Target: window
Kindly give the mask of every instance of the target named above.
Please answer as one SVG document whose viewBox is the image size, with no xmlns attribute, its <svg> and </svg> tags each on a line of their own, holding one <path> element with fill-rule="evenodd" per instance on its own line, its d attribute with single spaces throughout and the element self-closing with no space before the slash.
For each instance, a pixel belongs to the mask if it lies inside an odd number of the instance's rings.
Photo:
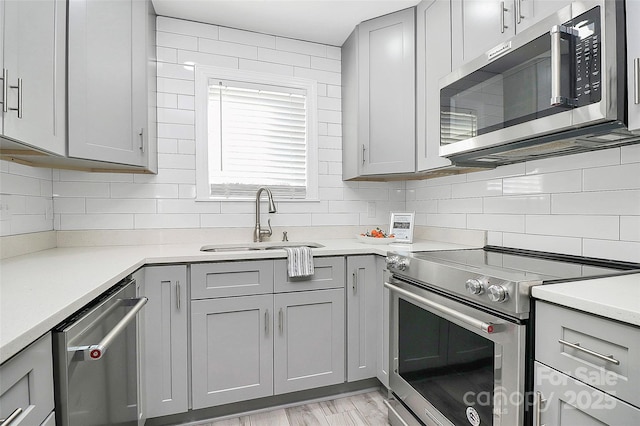
<svg viewBox="0 0 640 426">
<path fill-rule="evenodd" d="M 257 188 L 268 185 L 278 200 L 294 200 L 317 199 L 316 83 L 308 80 L 199 66 L 196 71 L 196 109 L 197 179 L 198 199 L 254 199 Z"/>
</svg>

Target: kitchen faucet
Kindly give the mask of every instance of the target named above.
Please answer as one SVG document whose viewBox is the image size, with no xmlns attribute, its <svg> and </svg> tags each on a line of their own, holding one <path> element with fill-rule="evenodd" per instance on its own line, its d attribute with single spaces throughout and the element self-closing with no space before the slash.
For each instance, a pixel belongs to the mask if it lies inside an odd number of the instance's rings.
<svg viewBox="0 0 640 426">
<path fill-rule="evenodd" d="M 264 191 L 267 193 L 269 205 L 269 213 L 276 213 L 276 208 L 271 190 L 266 187 L 261 187 L 257 190 L 255 203 L 256 211 L 256 219 L 255 226 L 253 234 L 253 242 L 261 242 L 263 236 L 272 236 L 272 231 L 270 223 L 270 219 L 268 219 L 268 229 L 262 229 L 260 222 L 260 200 L 262 192 Z"/>
</svg>

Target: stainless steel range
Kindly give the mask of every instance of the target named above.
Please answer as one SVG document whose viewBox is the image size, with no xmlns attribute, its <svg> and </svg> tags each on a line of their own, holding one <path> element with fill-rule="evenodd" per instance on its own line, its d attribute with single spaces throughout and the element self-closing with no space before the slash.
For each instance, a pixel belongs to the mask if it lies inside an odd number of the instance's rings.
<svg viewBox="0 0 640 426">
<path fill-rule="evenodd" d="M 392 425 L 422 424 L 446 426 L 479 425 L 512 426 L 530 424 L 530 397 L 532 340 L 530 288 L 537 285 L 622 274 L 640 269 L 637 264 L 488 246 L 482 249 L 455 250 L 415 253 L 388 252 L 387 266 L 392 275 L 385 285 L 390 291 L 390 386 L 395 398 L 390 402 L 389 419 Z"/>
</svg>

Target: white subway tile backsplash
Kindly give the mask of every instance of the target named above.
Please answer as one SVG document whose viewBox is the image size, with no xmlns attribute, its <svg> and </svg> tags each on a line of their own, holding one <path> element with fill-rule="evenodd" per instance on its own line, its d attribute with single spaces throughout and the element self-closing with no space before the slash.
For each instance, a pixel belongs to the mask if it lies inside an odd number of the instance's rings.
<svg viewBox="0 0 640 426">
<path fill-rule="evenodd" d="M 196 37 L 158 31 L 156 35 L 156 42 L 159 47 L 171 48 L 183 50 L 190 50 L 195 51 L 198 47 L 198 38 Z"/>
<path fill-rule="evenodd" d="M 318 113 L 318 121 L 323 122 L 337 124 L 341 124 L 342 120 L 342 116 L 340 111 L 320 110 L 319 108 Z M 339 135 L 334 135 L 337 136 Z"/>
<path fill-rule="evenodd" d="M 177 107 L 178 109 L 187 110 L 191 110 L 191 111 L 195 110 L 195 96 L 186 95 L 182 95 L 182 94 L 177 96 Z"/>
<path fill-rule="evenodd" d="M 279 215 L 280 213 L 289 214 L 312 213 L 330 213 L 329 206 L 330 200 L 323 199 L 322 201 L 312 202 L 279 202 L 276 200 L 277 205 L 278 213 L 271 216 L 273 217 Z"/>
<path fill-rule="evenodd" d="M 426 223 L 423 225 L 435 227 L 450 228 L 460 228 L 464 229 L 467 228 L 467 222 L 465 214 L 428 214 L 426 218 Z"/>
<path fill-rule="evenodd" d="M 225 27 L 219 27 L 219 40 L 224 41 L 248 45 L 274 49 L 275 47 L 275 36 L 259 33 L 231 28 Z"/>
<path fill-rule="evenodd" d="M 331 46 L 327 45 L 326 48 L 326 57 L 330 59 L 341 60 L 341 48 L 336 46 Z"/>
<path fill-rule="evenodd" d="M 178 95 L 171 93 L 157 93 L 157 108 L 178 108 Z"/>
<path fill-rule="evenodd" d="M 487 233 L 487 244 L 489 245 L 500 246 L 504 246 L 503 241 L 503 232 L 489 231 Z"/>
<path fill-rule="evenodd" d="M 620 220 L 618 216 L 584 215 L 526 215 L 526 233 L 533 234 L 563 236 L 587 238 L 607 239 L 611 239 L 615 240 L 619 239 Z"/>
<path fill-rule="evenodd" d="M 134 178 L 134 182 L 138 184 L 143 184 L 147 183 L 154 184 L 195 184 L 195 170 L 185 169 L 163 169 L 163 172 L 156 175 L 136 175 Z"/>
<path fill-rule="evenodd" d="M 193 111 L 165 108 L 157 108 L 157 117 L 158 123 L 167 124 L 181 124 L 193 126 L 195 123 L 195 115 Z"/>
<path fill-rule="evenodd" d="M 251 46 L 243 44 L 220 41 L 202 38 L 198 40 L 198 51 L 200 52 L 233 57 L 238 58 L 253 59 L 257 59 L 257 54 L 258 48 L 255 46 Z"/>
<path fill-rule="evenodd" d="M 483 213 L 483 198 L 466 198 L 464 199 L 443 199 L 438 201 L 438 213 Z"/>
<path fill-rule="evenodd" d="M 484 199 L 483 208 L 483 213 L 494 214 L 551 214 L 551 196 L 548 194 L 539 194 L 541 195 L 517 196 L 495 197 L 488 197 Z"/>
<path fill-rule="evenodd" d="M 299 67 L 294 67 L 294 76 L 318 81 L 319 82 L 331 85 L 341 85 L 341 76 L 340 72 L 333 72 L 314 69 Z"/>
<path fill-rule="evenodd" d="M 525 215 L 507 214 L 467 214 L 467 229 L 478 229 L 494 231 L 517 233 L 525 233 Z"/>
<path fill-rule="evenodd" d="M 201 37 L 215 39 L 219 38 L 219 27 L 215 25 L 205 24 L 197 22 L 160 16 L 156 20 L 156 28 L 158 32 L 164 32 L 182 34 L 195 37 Z"/>
<path fill-rule="evenodd" d="M 359 213 L 313 213 L 311 226 L 350 226 L 359 224 Z"/>
<path fill-rule="evenodd" d="M 499 179 L 492 180 L 471 182 L 462 184 L 451 184 L 451 198 L 469 198 L 493 196 L 498 196 L 502 195 L 503 189 L 503 181 Z"/>
<path fill-rule="evenodd" d="M 342 127 L 340 123 L 327 123 L 327 135 L 330 136 L 342 136 Z"/>
<path fill-rule="evenodd" d="M 111 213 L 156 213 L 156 200 L 150 199 L 86 199 L 86 213 L 90 214 Z"/>
<path fill-rule="evenodd" d="M 200 215 L 196 214 L 136 214 L 134 217 L 134 223 L 135 229 L 170 229 L 193 228 L 200 228 Z"/>
<path fill-rule="evenodd" d="M 178 153 L 178 139 L 158 138 L 158 153 L 168 153 L 166 154 Z"/>
<path fill-rule="evenodd" d="M 523 175 L 525 172 L 525 163 L 518 163 L 504 166 L 489 170 L 475 172 L 467 174 L 466 177 L 467 182 L 486 180 L 509 177 Z"/>
<path fill-rule="evenodd" d="M 503 193 L 506 195 L 530 194 L 549 193 L 578 192 L 582 190 L 582 170 L 572 170 L 563 172 L 539 174 L 540 175 L 529 175 L 503 179 Z"/>
<path fill-rule="evenodd" d="M 194 81 L 176 79 L 166 78 L 157 78 L 157 91 L 161 93 L 170 93 L 177 94 L 194 95 Z"/>
<path fill-rule="evenodd" d="M 183 64 L 211 66 L 238 69 L 239 60 L 237 57 L 220 55 L 208 53 L 197 52 L 178 50 L 178 63 Z"/>
<path fill-rule="evenodd" d="M 320 186 L 318 190 L 318 196 L 320 200 L 325 200 L 329 201 L 334 200 L 340 200 L 344 199 L 344 191 L 342 187 L 324 187 Z"/>
<path fill-rule="evenodd" d="M 640 162 L 640 144 L 630 145 L 621 147 L 621 163 L 623 164 L 632 163 L 636 163 Z"/>
<path fill-rule="evenodd" d="M 350 213 L 356 211 L 360 212 L 365 211 L 366 213 L 367 206 L 367 202 L 359 200 L 357 201 L 329 201 L 329 212 L 334 213 Z"/>
<path fill-rule="evenodd" d="M 315 69 L 320 70 L 328 71 L 336 73 L 341 73 L 341 61 L 332 59 L 324 58 L 313 56 L 311 56 L 311 68 Z"/>
<path fill-rule="evenodd" d="M 312 226 L 312 213 L 297 213 L 295 214 L 275 214 L 271 216 L 272 226 L 283 227 L 291 227 Z M 281 238 L 281 235 L 275 235 L 271 238 L 277 240 L 278 242 L 278 238 Z"/>
<path fill-rule="evenodd" d="M 321 148 L 335 150 L 342 150 L 342 138 L 338 136 L 319 136 L 318 141 L 318 146 Z M 335 161 L 341 161 L 341 158 L 334 160 Z"/>
<path fill-rule="evenodd" d="M 9 162 L 8 164 L 9 168 L 8 173 L 15 175 L 43 180 L 52 181 L 52 170 L 47 168 L 30 167 L 16 162 Z"/>
<path fill-rule="evenodd" d="M 591 215 L 640 215 L 640 188 L 639 190 L 617 191 L 589 192 L 566 194 L 553 194 L 551 202 L 552 214 L 585 214 L 586 211 Z"/>
<path fill-rule="evenodd" d="M 63 181 L 59 182 L 53 182 L 53 187 L 54 197 L 74 197 L 97 198 L 108 198 L 110 195 L 110 190 L 109 183 L 89 182 L 76 182 L 70 181 L 68 182 Z"/>
<path fill-rule="evenodd" d="M 640 163 L 631 163 L 622 165 L 584 169 L 583 187 L 584 191 L 601 191 L 614 190 L 633 189 L 640 188 Z"/>
<path fill-rule="evenodd" d="M 279 50 L 298 53 L 315 56 L 323 57 L 327 57 L 327 46 L 325 45 L 310 42 L 280 37 L 276 37 L 276 49 Z"/>
<path fill-rule="evenodd" d="M 94 182 L 98 183 L 111 182 L 133 182 L 133 175 L 126 173 L 106 173 L 94 172 L 90 173 L 82 171 L 66 170 L 59 170 L 57 178 L 53 181 L 84 182 Z"/>
<path fill-rule="evenodd" d="M 195 199 L 196 197 L 196 185 L 184 184 L 180 184 L 178 185 L 179 189 L 179 198 L 182 199 Z"/>
<path fill-rule="evenodd" d="M 164 154 L 160 153 L 162 154 L 158 154 L 158 164 L 161 169 L 176 169 L 195 170 L 195 155 L 171 154 Z M 190 180 L 187 184 L 188 183 L 192 183 Z M 186 183 L 184 182 L 177 182 L 180 183 Z M 189 178 L 192 176 L 189 174 Z"/>
<path fill-rule="evenodd" d="M 583 242 L 583 254 L 584 256 L 618 260 L 631 262 L 640 263 L 640 242 L 617 241 L 593 239 L 585 239 Z"/>
<path fill-rule="evenodd" d="M 127 229 L 134 229 L 134 214 L 61 214 L 60 219 L 59 230 L 86 230 Z"/>
<path fill-rule="evenodd" d="M 527 162 L 526 167 L 527 174 L 537 174 L 571 170 L 578 170 L 593 167 L 597 167 L 620 164 L 620 148 L 614 148 L 612 149 L 602 150 L 577 154 L 569 156 L 563 156 Z"/>
<path fill-rule="evenodd" d="M 627 241 L 636 241 L 640 242 L 640 216 L 620 216 L 620 240 Z"/>
<path fill-rule="evenodd" d="M 261 61 L 285 65 L 303 67 L 309 68 L 311 65 L 311 57 L 308 55 L 290 52 L 276 50 L 271 48 L 259 48 L 257 60 Z"/>
<path fill-rule="evenodd" d="M 162 47 L 157 47 L 156 52 L 158 62 L 175 63 L 177 62 L 177 54 L 178 50 L 174 48 Z"/>
<path fill-rule="evenodd" d="M 341 98 L 341 86 L 333 85 L 327 85 L 327 95 L 328 97 L 337 98 Z"/>
<path fill-rule="evenodd" d="M 54 197 L 53 200 L 53 208 L 56 214 L 69 214 L 73 213 L 78 214 L 86 213 L 85 204 L 87 199 L 83 198 L 76 198 Z"/>
<path fill-rule="evenodd" d="M 319 161 L 327 161 L 340 162 L 342 158 L 342 152 L 337 149 L 332 149 L 318 148 L 318 157 Z"/>
<path fill-rule="evenodd" d="M 319 97 L 318 100 L 318 109 L 328 110 L 335 111 L 341 111 L 341 101 L 339 98 Z"/>
<path fill-rule="evenodd" d="M 179 79 L 186 80 L 194 80 L 194 67 L 190 65 L 178 64 L 162 63 L 158 63 L 157 68 L 157 73 L 158 77 Z"/>
<path fill-rule="evenodd" d="M 176 124 L 158 123 L 158 137 L 165 138 L 188 139 L 195 139 L 195 127 L 192 125 Z"/>
<path fill-rule="evenodd" d="M 157 212 L 163 214 L 174 214 L 183 213 L 188 214 L 192 213 L 205 214 L 215 214 L 221 212 L 221 202 L 196 202 L 195 200 L 181 199 L 159 199 L 157 202 Z"/>
<path fill-rule="evenodd" d="M 280 75 L 290 76 L 294 76 L 294 67 L 288 65 L 284 65 L 273 63 L 244 59 L 241 58 L 239 61 L 239 69 L 243 70 Z"/>
<path fill-rule="evenodd" d="M 195 141 L 193 140 L 179 140 L 178 143 L 178 153 L 182 154 L 186 154 L 195 155 L 196 153 L 196 148 Z"/>
<path fill-rule="evenodd" d="M 534 250 L 574 255 L 582 255 L 582 239 L 573 237 L 555 236 L 535 235 L 519 233 L 511 233 L 505 232 L 503 235 L 503 245 L 509 247 Z"/>
<path fill-rule="evenodd" d="M 137 199 L 154 198 L 159 199 L 174 198 L 178 198 L 178 184 L 161 184 L 139 183 L 125 184 L 119 183 L 111 184 L 111 196 L 114 198 L 130 198 Z"/>
<path fill-rule="evenodd" d="M 239 227 L 246 228 L 253 227 L 255 224 L 255 218 L 253 214 L 200 214 L 200 226 L 203 228 L 218 228 L 216 227 L 229 228 Z M 250 241 L 251 235 L 249 230 L 247 230 L 247 241 Z"/>
</svg>

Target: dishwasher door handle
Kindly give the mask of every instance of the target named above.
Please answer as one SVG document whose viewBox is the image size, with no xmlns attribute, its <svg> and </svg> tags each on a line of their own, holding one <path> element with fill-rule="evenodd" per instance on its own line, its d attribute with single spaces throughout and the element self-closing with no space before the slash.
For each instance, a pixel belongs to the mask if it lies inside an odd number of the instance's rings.
<svg viewBox="0 0 640 426">
<path fill-rule="evenodd" d="M 132 308 L 105 336 L 98 344 L 90 345 L 69 347 L 67 352 L 75 352 L 76 359 L 81 361 L 90 360 L 97 360 L 101 359 L 105 352 L 116 337 L 125 330 L 129 323 L 133 321 L 138 313 L 148 301 L 148 298 L 142 297 L 143 298 L 138 298 L 123 300 L 124 302 L 131 303 L 135 303 Z"/>
</svg>

